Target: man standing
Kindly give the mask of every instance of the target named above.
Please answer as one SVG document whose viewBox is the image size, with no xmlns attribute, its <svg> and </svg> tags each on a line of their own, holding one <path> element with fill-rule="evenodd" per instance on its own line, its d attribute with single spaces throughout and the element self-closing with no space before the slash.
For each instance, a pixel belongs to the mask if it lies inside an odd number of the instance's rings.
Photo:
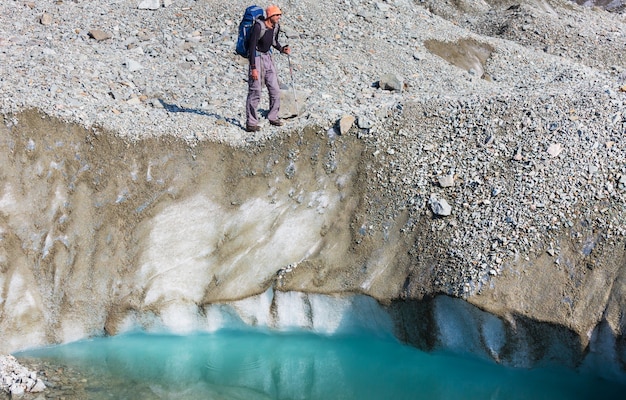
<svg viewBox="0 0 626 400">
<path fill-rule="evenodd" d="M 268 118 L 271 125 L 282 127 L 283 123 L 278 117 L 280 102 L 280 89 L 276 70 L 270 52 L 272 46 L 282 53 L 290 55 L 290 47 L 281 45 L 278 41 L 279 24 L 282 14 L 281 10 L 275 5 L 269 5 L 265 11 L 266 19 L 257 21 L 254 25 L 250 36 L 249 51 L 249 67 L 248 94 L 246 104 L 246 131 L 251 132 L 259 131 L 257 109 L 261 97 L 262 85 L 263 80 L 269 92 L 270 107 Z"/>
</svg>

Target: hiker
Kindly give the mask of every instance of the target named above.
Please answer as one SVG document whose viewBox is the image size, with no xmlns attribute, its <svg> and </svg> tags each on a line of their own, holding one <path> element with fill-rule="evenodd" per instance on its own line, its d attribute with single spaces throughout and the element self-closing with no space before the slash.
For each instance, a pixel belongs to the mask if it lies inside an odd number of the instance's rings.
<svg viewBox="0 0 626 400">
<path fill-rule="evenodd" d="M 270 109 L 267 117 L 271 125 L 282 126 L 284 122 L 279 119 L 278 115 L 280 104 L 280 89 L 276 70 L 270 52 L 272 46 L 281 53 L 290 54 L 290 48 L 286 46 L 281 46 L 278 42 L 279 23 L 282 13 L 278 6 L 271 5 L 266 8 L 264 20 L 259 20 L 255 23 L 251 33 L 249 45 L 249 67 L 248 94 L 246 104 L 246 131 L 251 132 L 259 131 L 257 109 L 261 97 L 262 85 L 262 80 L 267 87 L 269 93 Z M 265 24 L 264 32 L 261 36 L 262 28 L 261 24 Z"/>
</svg>

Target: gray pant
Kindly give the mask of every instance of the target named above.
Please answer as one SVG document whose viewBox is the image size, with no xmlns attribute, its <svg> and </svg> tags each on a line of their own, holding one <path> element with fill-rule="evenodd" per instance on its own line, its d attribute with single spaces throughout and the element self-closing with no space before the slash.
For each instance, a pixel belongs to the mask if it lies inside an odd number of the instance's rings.
<svg viewBox="0 0 626 400">
<path fill-rule="evenodd" d="M 254 126 L 258 125 L 257 108 L 261 99 L 262 85 L 264 81 L 269 93 L 270 109 L 267 117 L 271 121 L 277 120 L 280 104 L 280 86 L 279 88 L 277 73 L 270 54 L 257 54 L 255 61 L 256 66 L 259 73 L 259 79 L 254 81 L 251 77 L 251 71 L 249 68 L 248 93 L 246 104 L 246 122 L 248 126 Z"/>
</svg>

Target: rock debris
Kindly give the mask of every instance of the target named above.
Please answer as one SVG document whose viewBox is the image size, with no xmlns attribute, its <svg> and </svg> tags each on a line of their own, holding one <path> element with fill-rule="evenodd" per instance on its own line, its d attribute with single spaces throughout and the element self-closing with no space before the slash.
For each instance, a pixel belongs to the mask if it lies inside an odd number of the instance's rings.
<svg viewBox="0 0 626 400">
<path fill-rule="evenodd" d="M 80 0 L 34 2 L 11 0 L 0 3 L 5 22 L 0 26 L 1 90 L 0 109 L 9 124 L 16 113 L 29 108 L 97 130 L 106 130 L 131 141 L 166 135 L 184 140 L 191 146 L 205 139 L 245 147 L 315 125 L 327 136 L 354 134 L 367 144 L 371 156 L 366 173 L 372 207 L 368 225 L 383 232 L 403 214 L 407 215 L 403 232 L 413 232 L 425 218 L 446 215 L 431 223 L 432 237 L 441 240 L 439 290 L 456 295 L 474 293 L 509 262 L 547 249 L 547 244 L 565 236 L 584 242 L 591 235 L 599 245 L 623 242 L 626 235 L 625 219 L 626 177 L 626 66 L 622 52 L 626 45 L 626 26 L 621 3 L 610 12 L 597 7 L 586 7 L 564 0 L 531 0 L 496 2 L 386 1 L 284 1 L 282 43 L 292 46 L 291 58 L 276 55 L 289 123 L 279 128 L 267 125 L 253 137 L 243 130 L 246 89 L 246 61 L 234 53 L 238 23 L 248 1 L 221 2 L 208 0 L 148 1 L 132 0 L 95 2 Z"/>
</svg>

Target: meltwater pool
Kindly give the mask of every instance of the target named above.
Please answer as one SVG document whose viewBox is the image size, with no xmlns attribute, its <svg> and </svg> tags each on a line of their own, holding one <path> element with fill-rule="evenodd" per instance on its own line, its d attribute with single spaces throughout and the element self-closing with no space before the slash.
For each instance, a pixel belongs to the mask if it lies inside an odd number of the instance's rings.
<svg viewBox="0 0 626 400">
<path fill-rule="evenodd" d="M 20 360 L 54 366 L 46 377 L 51 386 L 48 390 L 68 399 L 297 399 L 373 399 L 551 399 L 618 399 L 626 393 L 626 386 L 561 368 L 517 369 L 501 366 L 489 361 L 443 353 L 427 353 L 402 344 L 392 339 L 372 336 L 321 336 L 308 333 L 273 333 L 253 331 L 224 331 L 218 333 L 181 336 L 138 333 L 83 341 L 22 352 L 15 354 Z M 55 383 L 54 373 L 73 371 L 74 377 L 69 381 Z"/>
</svg>

